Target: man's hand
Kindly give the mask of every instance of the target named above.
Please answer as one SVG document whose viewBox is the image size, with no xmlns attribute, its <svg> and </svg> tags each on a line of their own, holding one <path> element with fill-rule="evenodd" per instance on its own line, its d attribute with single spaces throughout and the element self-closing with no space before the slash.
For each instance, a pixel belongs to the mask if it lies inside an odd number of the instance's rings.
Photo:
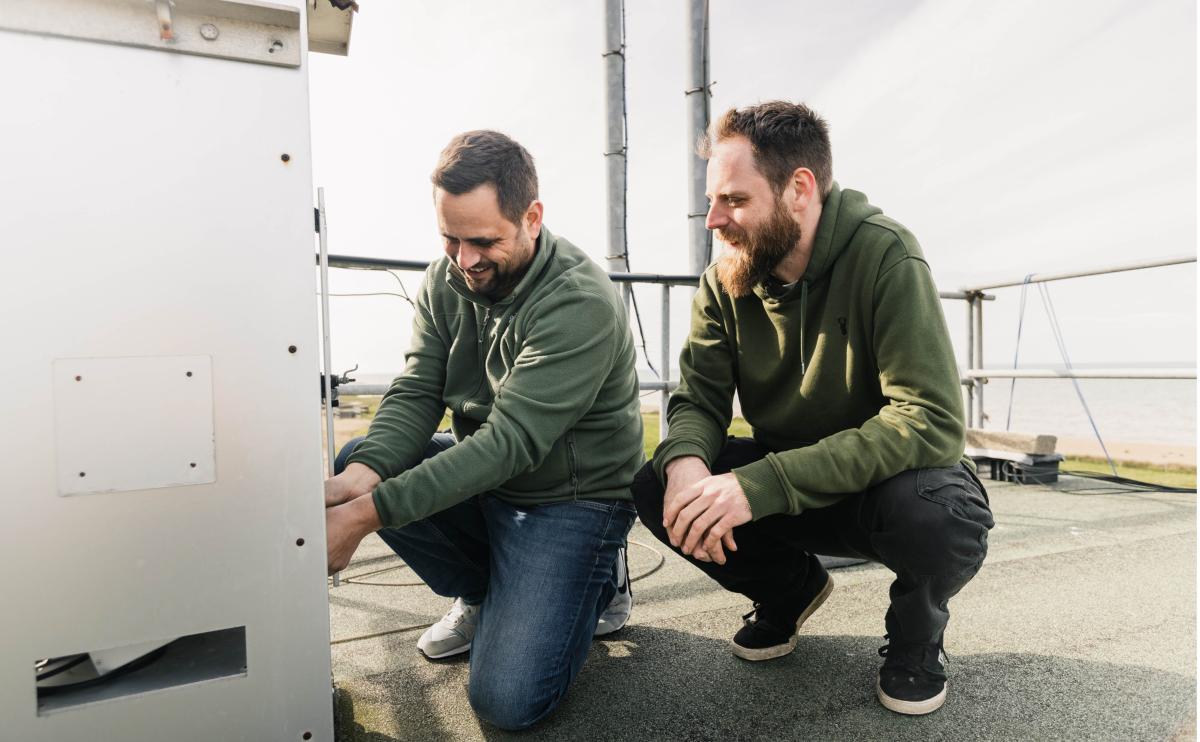
<svg viewBox="0 0 1200 742">
<path fill-rule="evenodd" d="M 738 550 L 731 531 L 736 527 L 752 520 L 751 509 L 740 484 L 733 472 L 707 477 L 687 487 L 664 505 L 664 523 L 673 546 L 701 561 L 714 561 L 719 564 L 727 562 L 723 546 L 731 551 Z"/>
<path fill-rule="evenodd" d="M 327 479 L 324 484 L 325 508 L 332 508 L 370 493 L 380 481 L 379 475 L 366 465 L 359 463 L 350 463 L 342 473 Z"/>
<path fill-rule="evenodd" d="M 359 544 L 364 537 L 382 527 L 373 499 L 369 497 L 358 497 L 343 504 L 326 508 L 326 530 L 328 574 L 333 574 L 346 568 Z"/>
</svg>

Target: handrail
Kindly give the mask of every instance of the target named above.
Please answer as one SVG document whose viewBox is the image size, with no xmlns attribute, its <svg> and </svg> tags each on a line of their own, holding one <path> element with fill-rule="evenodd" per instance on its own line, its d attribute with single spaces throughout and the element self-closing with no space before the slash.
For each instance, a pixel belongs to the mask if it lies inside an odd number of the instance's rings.
<svg viewBox="0 0 1200 742">
<path fill-rule="evenodd" d="M 963 288 L 962 293 L 977 293 L 991 289 L 1019 286 L 1028 283 L 1040 283 L 1082 277 L 1101 275 L 1157 267 L 1176 265 L 1196 262 L 1197 258 L 1195 255 L 1188 256 L 1184 255 L 1143 261 L 1138 261 L 1099 268 L 1059 273 L 1035 273 L 1022 278 L 972 286 Z"/>
<path fill-rule="evenodd" d="M 328 258 L 329 267 L 336 268 L 368 270 L 384 270 L 425 271 L 429 265 L 430 261 L 419 261 L 330 254 Z M 672 286 L 695 286 L 700 280 L 700 275 L 611 272 L 607 274 L 614 283 L 629 284 L 652 284 Z M 943 299 L 970 300 L 974 294 L 963 291 L 939 291 L 939 297 Z M 983 300 L 994 300 L 995 296 L 983 295 Z"/>
<path fill-rule="evenodd" d="M 964 376 L 971 379 L 1008 378 L 1119 379 L 1196 379 L 1196 369 L 1146 368 L 1142 369 L 1128 368 L 1073 369 L 1036 368 L 1025 369 L 969 369 L 964 372 Z"/>
</svg>

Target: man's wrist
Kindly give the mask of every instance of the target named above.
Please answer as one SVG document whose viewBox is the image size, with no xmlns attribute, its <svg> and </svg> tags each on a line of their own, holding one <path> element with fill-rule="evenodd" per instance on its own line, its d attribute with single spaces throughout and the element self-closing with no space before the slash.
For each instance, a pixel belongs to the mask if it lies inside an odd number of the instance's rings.
<svg viewBox="0 0 1200 742">
<path fill-rule="evenodd" d="M 354 492 L 370 493 L 382 480 L 379 474 L 370 467 L 361 463 L 356 462 L 348 464 L 341 476 L 346 477 Z"/>
<path fill-rule="evenodd" d="M 685 475 L 689 472 L 698 473 L 707 476 L 709 473 L 707 465 L 702 458 L 692 455 L 685 455 L 668 461 L 664 467 L 663 472 L 668 480 L 675 475 Z"/>
<path fill-rule="evenodd" d="M 357 531 L 363 536 L 367 535 L 382 528 L 382 523 L 373 499 L 370 495 L 356 498 L 348 504 L 352 509 Z"/>
</svg>

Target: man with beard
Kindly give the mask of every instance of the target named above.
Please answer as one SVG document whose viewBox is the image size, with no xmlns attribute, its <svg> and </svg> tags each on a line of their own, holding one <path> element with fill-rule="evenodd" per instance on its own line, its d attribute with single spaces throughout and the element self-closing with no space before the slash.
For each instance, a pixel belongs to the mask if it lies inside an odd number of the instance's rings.
<svg viewBox="0 0 1200 742">
<path fill-rule="evenodd" d="M 423 634 L 416 646 L 429 660 L 470 652 L 469 701 L 479 716 L 504 729 L 532 726 L 556 707 L 584 662 L 593 636 L 621 628 L 632 606 L 622 549 L 635 515 L 629 486 L 644 457 L 634 346 L 620 298 L 606 274 L 578 248 L 544 228 L 535 169 L 528 151 L 506 136 L 489 130 L 460 134 L 446 147 L 432 176 L 435 207 L 447 257 L 431 263 L 419 293 L 406 365 L 385 396 L 365 438 L 348 443 L 325 486 L 329 572 L 345 569 L 362 538 L 375 531 L 436 594 L 456 599 L 448 614 Z M 433 434 L 448 407 L 454 435 Z"/>
<path fill-rule="evenodd" d="M 876 694 L 885 707 L 903 714 L 925 714 L 940 708 L 946 696 L 943 644 L 948 602 L 982 566 L 992 519 L 985 492 L 964 452 L 962 401 L 954 356 L 934 283 L 915 237 L 859 194 L 833 183 L 831 150 L 825 122 L 805 105 L 773 102 L 725 113 L 703 142 L 710 207 L 706 223 L 728 247 L 704 274 L 694 300 L 690 334 L 680 356 L 681 383 L 668 404 L 669 434 L 633 483 L 640 518 L 650 530 L 727 589 L 748 596 L 754 607 L 732 640 L 733 653 L 746 660 L 768 660 L 793 651 L 800 626 L 828 597 L 834 585 L 815 553 L 877 560 L 895 572 Z M 726 438 L 735 392 L 754 438 Z"/>
</svg>

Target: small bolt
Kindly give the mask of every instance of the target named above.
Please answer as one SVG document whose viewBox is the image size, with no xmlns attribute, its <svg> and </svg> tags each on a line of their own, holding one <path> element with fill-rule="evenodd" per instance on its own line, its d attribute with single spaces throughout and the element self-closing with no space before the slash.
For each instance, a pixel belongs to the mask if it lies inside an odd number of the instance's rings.
<svg viewBox="0 0 1200 742">
<path fill-rule="evenodd" d="M 310 740 L 312 737 L 312 733 L 309 731 L 307 731 L 303 733 L 302 738 L 304 740 Z"/>
<path fill-rule="evenodd" d="M 81 375 L 77 375 L 74 377 L 77 382 L 81 381 L 82 379 Z"/>
<path fill-rule="evenodd" d="M 282 162 L 287 163 L 290 161 L 290 154 L 286 153 L 282 153 L 280 158 Z"/>
<path fill-rule="evenodd" d="M 186 376 L 190 378 L 191 377 L 193 376 L 193 372 L 189 371 L 187 371 L 186 374 Z"/>
<path fill-rule="evenodd" d="M 296 544 L 298 547 L 302 547 L 305 543 L 305 539 L 303 538 L 299 538 L 296 540 Z"/>
<path fill-rule="evenodd" d="M 273 54 L 277 51 L 282 50 L 284 46 L 283 42 L 279 40 L 273 40 L 267 52 Z"/>
<path fill-rule="evenodd" d="M 194 462 L 190 462 L 189 466 L 192 468 L 196 468 L 197 466 L 198 465 Z"/>
<path fill-rule="evenodd" d="M 217 26 L 211 23 L 204 23 L 199 28 L 200 35 L 206 40 L 211 41 L 216 40 L 219 35 L 219 30 Z"/>
<path fill-rule="evenodd" d="M 288 352 L 294 355 L 297 351 L 297 346 L 293 345 L 289 345 L 291 346 L 288 346 Z"/>
<path fill-rule="evenodd" d="M 79 477 L 83 478 L 84 477 L 86 476 L 86 473 L 81 471 L 80 473 L 79 471 Z"/>
</svg>

